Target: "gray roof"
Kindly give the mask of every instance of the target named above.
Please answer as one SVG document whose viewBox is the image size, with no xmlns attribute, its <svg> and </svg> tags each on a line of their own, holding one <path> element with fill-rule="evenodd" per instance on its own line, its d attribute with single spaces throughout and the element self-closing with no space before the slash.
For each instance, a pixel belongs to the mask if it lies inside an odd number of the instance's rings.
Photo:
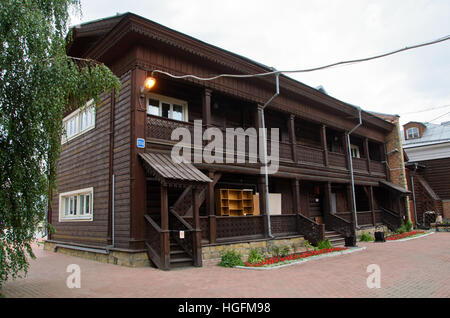
<svg viewBox="0 0 450 318">
<path fill-rule="evenodd" d="M 404 148 L 409 148 L 422 146 L 441 143 L 450 142 L 450 126 L 447 122 L 442 124 L 436 124 L 424 122 L 423 124 L 426 128 L 422 137 L 413 139 L 405 140 L 405 133 L 402 134 L 402 143 Z"/>
<path fill-rule="evenodd" d="M 139 154 L 145 165 L 152 174 L 163 183 L 173 183 L 182 182 L 189 183 L 193 182 L 198 183 L 207 183 L 212 181 L 192 164 L 191 163 L 183 162 L 177 163 L 173 161 L 170 155 L 156 152 L 148 152 Z"/>
</svg>

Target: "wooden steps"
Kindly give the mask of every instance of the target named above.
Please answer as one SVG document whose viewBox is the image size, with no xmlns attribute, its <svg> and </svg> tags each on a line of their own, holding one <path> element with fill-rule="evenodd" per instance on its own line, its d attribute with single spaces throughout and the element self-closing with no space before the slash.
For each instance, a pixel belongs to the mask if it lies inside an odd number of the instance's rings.
<svg viewBox="0 0 450 318">
<path fill-rule="evenodd" d="M 194 264 L 193 258 L 182 249 L 177 243 L 171 242 L 170 245 L 170 268 L 176 268 L 193 266 Z"/>
<path fill-rule="evenodd" d="M 328 239 L 330 242 L 334 247 L 345 246 L 345 237 L 341 234 L 335 231 L 325 231 L 325 239 Z"/>
</svg>

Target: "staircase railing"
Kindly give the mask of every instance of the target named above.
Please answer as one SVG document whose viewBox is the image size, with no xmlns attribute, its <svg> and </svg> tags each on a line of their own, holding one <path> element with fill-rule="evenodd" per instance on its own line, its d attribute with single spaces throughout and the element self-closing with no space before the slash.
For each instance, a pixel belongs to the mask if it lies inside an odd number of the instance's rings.
<svg viewBox="0 0 450 318">
<path fill-rule="evenodd" d="M 297 214 L 297 222 L 298 232 L 306 238 L 311 244 L 316 245 L 325 238 L 325 224 L 319 224 L 301 214 Z"/>
<path fill-rule="evenodd" d="M 350 222 L 336 215 L 328 213 L 325 217 L 325 221 L 327 229 L 333 230 L 347 237 L 354 236 L 354 227 L 353 222 Z"/>
<path fill-rule="evenodd" d="M 176 242 L 189 256 L 193 257 L 194 251 L 193 252 L 194 240 L 193 242 L 194 237 L 193 233 L 194 231 L 193 227 L 179 216 L 173 209 L 169 209 L 169 222 L 171 230 L 170 238 L 172 242 Z M 184 233 L 184 238 L 180 238 L 180 233 L 182 230 Z"/>
<path fill-rule="evenodd" d="M 402 220 L 400 215 L 382 207 L 381 208 L 382 213 L 381 214 L 382 222 L 388 226 L 388 228 L 394 231 L 398 229 L 401 225 L 401 220 Z"/>
<path fill-rule="evenodd" d="M 150 215 L 145 215 L 145 218 L 149 226 L 147 228 L 147 238 L 146 242 L 147 249 L 147 253 L 152 262 L 160 269 L 168 269 L 169 265 L 165 256 L 165 248 L 164 244 L 166 244 L 164 238 L 164 234 L 169 232 L 167 231 L 163 231 L 160 227 L 156 222 Z"/>
<path fill-rule="evenodd" d="M 176 201 L 171 207 L 178 215 L 183 216 L 188 216 L 192 215 L 193 210 L 192 207 L 192 186 L 189 186 L 185 188 L 185 189 Z M 206 198 L 206 189 L 202 189 L 200 192 L 199 197 L 199 205 L 203 204 Z"/>
</svg>

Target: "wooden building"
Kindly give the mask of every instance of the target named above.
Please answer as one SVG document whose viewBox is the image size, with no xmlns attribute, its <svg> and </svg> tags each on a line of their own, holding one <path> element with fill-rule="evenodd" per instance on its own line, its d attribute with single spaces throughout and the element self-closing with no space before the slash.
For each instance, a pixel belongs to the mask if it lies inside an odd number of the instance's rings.
<svg viewBox="0 0 450 318">
<path fill-rule="evenodd" d="M 355 236 L 355 227 L 368 227 L 383 224 L 396 229 L 405 215 L 404 196 L 410 192 L 391 183 L 386 165 L 386 137 L 395 127 L 391 123 L 327 95 L 324 91 L 313 88 L 280 74 L 280 94 L 264 111 L 265 127 L 279 129 L 279 170 L 269 175 L 270 211 L 266 211 L 265 178 L 259 163 L 174 163 L 169 154 L 175 143 L 171 137 L 173 130 L 181 126 L 194 133 L 194 121 L 202 120 L 201 131 L 213 127 L 223 132 L 227 128 L 262 128 L 262 106 L 275 92 L 275 76 L 241 79 L 223 77 L 213 81 L 202 81 L 195 79 L 177 79 L 155 72 L 157 83 L 150 91 L 142 89 L 146 79 L 155 69 L 175 74 L 250 74 L 272 71 L 269 67 L 203 42 L 131 13 L 127 13 L 73 27 L 73 42 L 67 47 L 68 55 L 101 61 L 110 67 L 123 83 L 120 92 L 105 95 L 94 113 L 89 107 L 82 110 L 68 111 L 64 123 L 66 128 L 58 169 L 58 186 L 50 211 L 50 220 L 56 230 L 48 242 L 107 251 L 118 250 L 125 252 L 147 251 L 150 259 L 160 268 L 167 269 L 177 265 L 192 264 L 200 266 L 202 262 L 201 246 L 270 238 L 269 231 L 275 237 L 291 237 L 302 236 L 314 243 L 328 237 L 336 244 L 343 244 L 343 238 Z M 359 123 L 359 115 L 363 123 L 347 138 L 347 134 Z M 351 184 L 352 174 L 355 182 L 354 193 Z"/>
<path fill-rule="evenodd" d="M 407 164 L 408 186 L 413 194 L 411 204 L 411 211 L 417 225 L 428 225 L 435 220 L 437 216 L 441 216 L 445 219 L 450 219 L 450 122 L 446 122 L 439 124 L 416 122 L 409 122 L 403 126 L 403 146 L 408 160 Z M 434 212 L 434 214 L 428 213 L 430 211 Z"/>
</svg>

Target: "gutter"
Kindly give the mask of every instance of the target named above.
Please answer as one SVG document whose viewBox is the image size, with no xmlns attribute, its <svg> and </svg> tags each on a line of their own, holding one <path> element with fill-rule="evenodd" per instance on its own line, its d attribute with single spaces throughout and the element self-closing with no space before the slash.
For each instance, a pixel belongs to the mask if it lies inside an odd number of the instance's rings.
<svg viewBox="0 0 450 318">
<path fill-rule="evenodd" d="M 355 226 L 356 229 L 360 229 L 359 225 L 358 227 L 357 215 L 357 211 L 356 204 L 355 191 L 354 176 L 353 163 L 351 151 L 350 136 L 358 127 L 362 124 L 361 109 L 360 107 L 356 107 L 358 111 L 359 119 L 359 123 L 348 132 L 346 134 L 348 147 L 348 151 L 350 166 L 350 170 L 352 189 L 353 210 L 354 214 Z"/>
</svg>

